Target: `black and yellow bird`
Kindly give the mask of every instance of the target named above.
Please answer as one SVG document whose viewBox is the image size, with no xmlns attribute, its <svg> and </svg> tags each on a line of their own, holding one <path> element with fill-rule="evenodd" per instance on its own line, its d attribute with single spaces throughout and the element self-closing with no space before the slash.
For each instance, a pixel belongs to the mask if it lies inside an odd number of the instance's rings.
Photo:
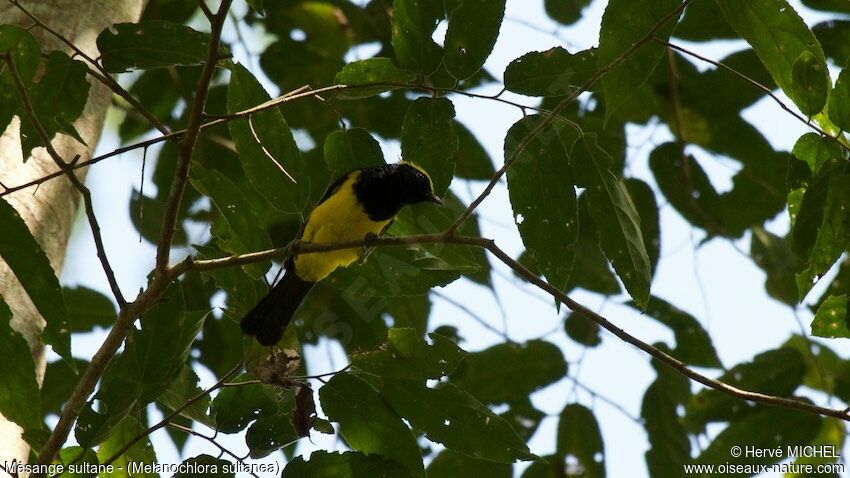
<svg viewBox="0 0 850 478">
<path fill-rule="evenodd" d="M 431 179 L 425 171 L 412 163 L 401 162 L 392 164 L 354 170 L 346 174 L 332 184 L 325 195 L 308 217 L 299 239 L 313 243 L 328 243 L 360 239 L 382 233 L 390 224 L 403 206 L 423 202 L 443 203 L 434 193 Z M 288 262 L 284 276 L 272 289 L 241 321 L 242 332 L 255 337 L 260 344 L 268 346 L 277 343 L 301 303 L 316 282 L 322 280 L 338 268 L 347 266 L 359 259 L 363 253 L 363 248 L 350 248 L 331 251 L 301 254 Z"/>
</svg>

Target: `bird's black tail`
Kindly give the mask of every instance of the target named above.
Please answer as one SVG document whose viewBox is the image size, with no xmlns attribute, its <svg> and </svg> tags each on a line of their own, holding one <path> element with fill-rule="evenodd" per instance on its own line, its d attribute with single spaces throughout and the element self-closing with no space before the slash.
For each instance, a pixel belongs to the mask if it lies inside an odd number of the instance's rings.
<svg viewBox="0 0 850 478">
<path fill-rule="evenodd" d="M 241 330 L 248 335 L 255 336 L 259 343 L 265 346 L 270 346 L 279 342 L 286 328 L 292 319 L 294 314 L 315 283 L 302 280 L 295 272 L 295 267 L 290 265 L 283 277 L 253 309 L 247 313 L 241 321 Z"/>
</svg>

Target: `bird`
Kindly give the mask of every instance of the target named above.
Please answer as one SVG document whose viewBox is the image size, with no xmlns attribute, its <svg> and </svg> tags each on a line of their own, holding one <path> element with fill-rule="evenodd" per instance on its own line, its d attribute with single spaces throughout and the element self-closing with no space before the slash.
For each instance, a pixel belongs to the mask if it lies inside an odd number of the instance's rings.
<svg viewBox="0 0 850 478">
<path fill-rule="evenodd" d="M 432 181 L 427 172 L 415 163 L 402 161 L 395 163 L 357 169 L 348 172 L 332 183 L 323 197 L 309 215 L 302 227 L 298 239 L 309 243 L 329 243 L 362 239 L 383 233 L 390 225 L 401 208 L 407 205 L 426 202 L 442 204 L 442 200 L 435 194 Z M 254 337 L 262 346 L 271 346 L 279 342 L 297 309 L 314 285 L 340 267 L 345 267 L 362 258 L 365 250 L 361 247 L 300 254 L 286 260 L 284 276 L 240 321 L 242 333 Z"/>
</svg>

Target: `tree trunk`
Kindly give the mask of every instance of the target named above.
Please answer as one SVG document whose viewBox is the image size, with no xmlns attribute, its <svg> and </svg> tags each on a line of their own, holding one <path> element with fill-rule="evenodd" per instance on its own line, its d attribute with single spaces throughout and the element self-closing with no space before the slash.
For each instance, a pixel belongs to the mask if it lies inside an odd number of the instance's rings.
<svg viewBox="0 0 850 478">
<path fill-rule="evenodd" d="M 138 21 L 145 0 L 115 0 L 104 2 L 97 0 L 20 0 L 21 4 L 37 18 L 67 39 L 92 58 L 97 58 L 96 36 L 105 28 L 115 23 Z M 79 206 L 79 195 L 67 178 L 61 177 L 42 184 L 34 195 L 32 189 L 23 190 L 5 197 L 25 221 L 33 235 L 45 252 L 57 274 L 61 269 L 74 218 Z M 44 346 L 38 341 L 44 322 L 18 281 L 7 265 L 0 259 L 0 293 L 13 312 L 11 326 L 27 339 L 34 356 L 39 384 L 42 380 L 46 363 Z M 24 164 L 19 136 L 19 120 L 15 117 L 0 137 L 0 180 L 10 187 L 41 177 L 59 169 L 43 148 L 36 148 Z M 91 87 L 88 102 L 82 115 L 74 125 L 88 147 L 67 136 L 57 135 L 51 143 L 68 163 L 77 153 L 83 161 L 91 157 L 99 138 L 111 99 L 111 91 L 89 76 Z M 21 437 L 21 428 L 0 415 L 0 463 L 7 463 L 15 459 L 26 462 L 30 449 Z M 15 6 L 3 0 L 0 4 L 0 24 L 14 24 L 29 28 L 34 22 Z M 38 40 L 43 51 L 60 50 L 72 53 L 58 38 L 35 26 L 31 31 Z M 78 169 L 78 177 L 83 178 L 86 170 Z"/>
</svg>

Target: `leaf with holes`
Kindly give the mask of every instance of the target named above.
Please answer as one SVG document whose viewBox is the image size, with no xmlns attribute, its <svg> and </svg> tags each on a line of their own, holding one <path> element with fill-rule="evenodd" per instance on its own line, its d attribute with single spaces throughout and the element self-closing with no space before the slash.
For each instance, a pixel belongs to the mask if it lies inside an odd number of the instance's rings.
<svg viewBox="0 0 850 478">
<path fill-rule="evenodd" d="M 448 26 L 444 43 L 444 61 L 448 72 L 458 80 L 463 80 L 472 76 L 479 71 L 492 51 L 499 33 L 505 11 L 505 0 L 463 0 L 449 14 Z"/>
</svg>

